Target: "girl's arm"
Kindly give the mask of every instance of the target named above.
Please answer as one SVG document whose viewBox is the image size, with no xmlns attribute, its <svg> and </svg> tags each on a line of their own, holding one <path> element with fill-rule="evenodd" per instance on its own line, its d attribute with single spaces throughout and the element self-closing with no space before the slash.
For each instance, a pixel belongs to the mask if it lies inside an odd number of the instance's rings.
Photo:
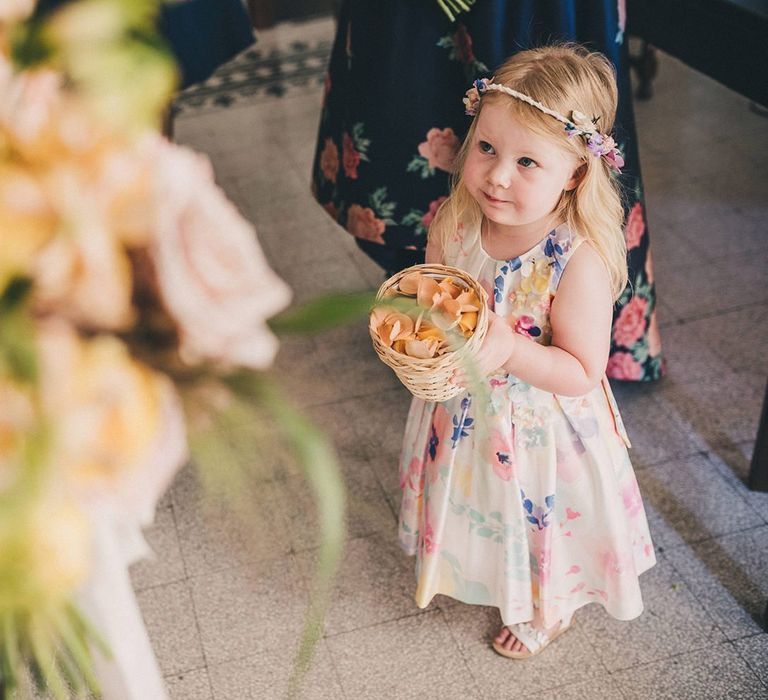
<svg viewBox="0 0 768 700">
<path fill-rule="evenodd" d="M 428 237 L 428 240 L 425 252 L 425 263 L 430 264 L 443 264 L 443 252 L 442 247 L 439 241 L 439 236 L 437 231 L 430 230 Z"/>
<path fill-rule="evenodd" d="M 498 371 L 505 371 L 538 388 L 558 394 L 576 396 L 589 392 L 601 379 L 605 371 L 609 354 L 612 313 L 612 299 L 608 274 L 598 253 L 588 244 L 583 244 L 572 256 L 563 275 L 551 308 L 552 344 L 545 346 L 514 332 L 504 318 L 492 313 L 488 333 L 476 358 L 481 372 L 488 374 Z"/>
</svg>

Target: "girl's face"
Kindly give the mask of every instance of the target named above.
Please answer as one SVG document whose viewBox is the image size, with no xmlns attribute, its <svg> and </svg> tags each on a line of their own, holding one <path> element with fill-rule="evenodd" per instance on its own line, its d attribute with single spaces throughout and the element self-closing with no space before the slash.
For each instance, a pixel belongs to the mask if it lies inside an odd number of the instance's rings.
<svg viewBox="0 0 768 700">
<path fill-rule="evenodd" d="M 574 174 L 579 164 L 577 157 L 560 146 L 551 138 L 534 132 L 513 115 L 502 102 L 483 105 L 464 165 L 463 182 L 497 233 L 522 235 L 537 233 L 536 229 L 550 224 L 549 218 L 559 202 L 562 192 L 576 186 L 578 179 Z M 548 231 L 541 230 L 542 237 Z"/>
</svg>

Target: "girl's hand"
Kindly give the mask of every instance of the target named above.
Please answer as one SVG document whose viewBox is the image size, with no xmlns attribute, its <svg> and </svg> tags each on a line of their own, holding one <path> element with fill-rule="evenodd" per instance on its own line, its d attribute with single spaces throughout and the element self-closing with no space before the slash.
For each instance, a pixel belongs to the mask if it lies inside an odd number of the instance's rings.
<svg viewBox="0 0 768 700">
<path fill-rule="evenodd" d="M 455 371 L 451 381 L 462 386 L 468 386 L 469 378 L 474 374 L 483 378 L 500 370 L 509 360 L 514 352 L 515 344 L 520 340 L 504 318 L 491 311 L 489 315 L 487 333 L 479 349 L 472 359 L 473 366 L 463 367 Z"/>
</svg>

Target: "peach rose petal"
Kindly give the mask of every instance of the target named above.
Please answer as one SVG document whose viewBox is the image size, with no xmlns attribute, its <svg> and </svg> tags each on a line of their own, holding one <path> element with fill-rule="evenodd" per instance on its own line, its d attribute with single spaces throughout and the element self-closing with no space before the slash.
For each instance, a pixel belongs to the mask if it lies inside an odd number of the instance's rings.
<svg viewBox="0 0 768 700">
<path fill-rule="evenodd" d="M 442 280 L 438 285 L 440 289 L 449 294 L 451 298 L 455 299 L 462 293 L 463 289 L 455 283 L 453 282 L 452 278 L 448 277 Z"/>
<path fill-rule="evenodd" d="M 480 308 L 480 302 L 475 293 L 471 291 L 464 291 L 456 299 L 460 304 L 462 312 L 477 312 Z"/>
<path fill-rule="evenodd" d="M 419 272 L 413 272 L 403 276 L 398 285 L 398 288 L 401 293 L 408 296 L 416 296 L 422 276 Z"/>
<path fill-rule="evenodd" d="M 468 332 L 466 331 L 473 332 L 477 324 L 477 320 L 478 316 L 477 312 L 466 312 L 461 315 L 459 322 L 459 326 L 463 331 Z"/>
<path fill-rule="evenodd" d="M 405 341 L 405 350 L 407 355 L 421 359 L 429 359 L 434 357 L 437 350 L 437 342 L 433 341 L 427 341 L 414 339 Z"/>
<path fill-rule="evenodd" d="M 431 307 L 434 301 L 434 296 L 440 293 L 440 287 L 434 278 L 422 276 L 417 292 L 417 302 L 420 306 L 428 308 Z"/>
</svg>

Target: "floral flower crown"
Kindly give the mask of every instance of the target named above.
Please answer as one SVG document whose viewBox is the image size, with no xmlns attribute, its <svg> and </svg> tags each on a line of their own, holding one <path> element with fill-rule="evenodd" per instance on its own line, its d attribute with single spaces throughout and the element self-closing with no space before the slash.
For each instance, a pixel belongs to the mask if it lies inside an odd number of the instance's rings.
<svg viewBox="0 0 768 700">
<path fill-rule="evenodd" d="M 553 117 L 564 124 L 566 133 L 570 137 L 577 135 L 585 139 L 588 150 L 596 157 L 602 157 L 611 168 L 619 174 L 624 164 L 624 160 L 619 151 L 614 140 L 610 135 L 600 133 L 596 125 L 595 119 L 591 120 L 582 113 L 577 111 L 571 111 L 571 118 L 566 117 L 528 96 L 504 85 L 493 83 L 492 79 L 484 78 L 475 81 L 463 99 L 466 114 L 473 117 L 477 112 L 482 94 L 488 91 L 502 92 L 522 101 Z"/>
</svg>

